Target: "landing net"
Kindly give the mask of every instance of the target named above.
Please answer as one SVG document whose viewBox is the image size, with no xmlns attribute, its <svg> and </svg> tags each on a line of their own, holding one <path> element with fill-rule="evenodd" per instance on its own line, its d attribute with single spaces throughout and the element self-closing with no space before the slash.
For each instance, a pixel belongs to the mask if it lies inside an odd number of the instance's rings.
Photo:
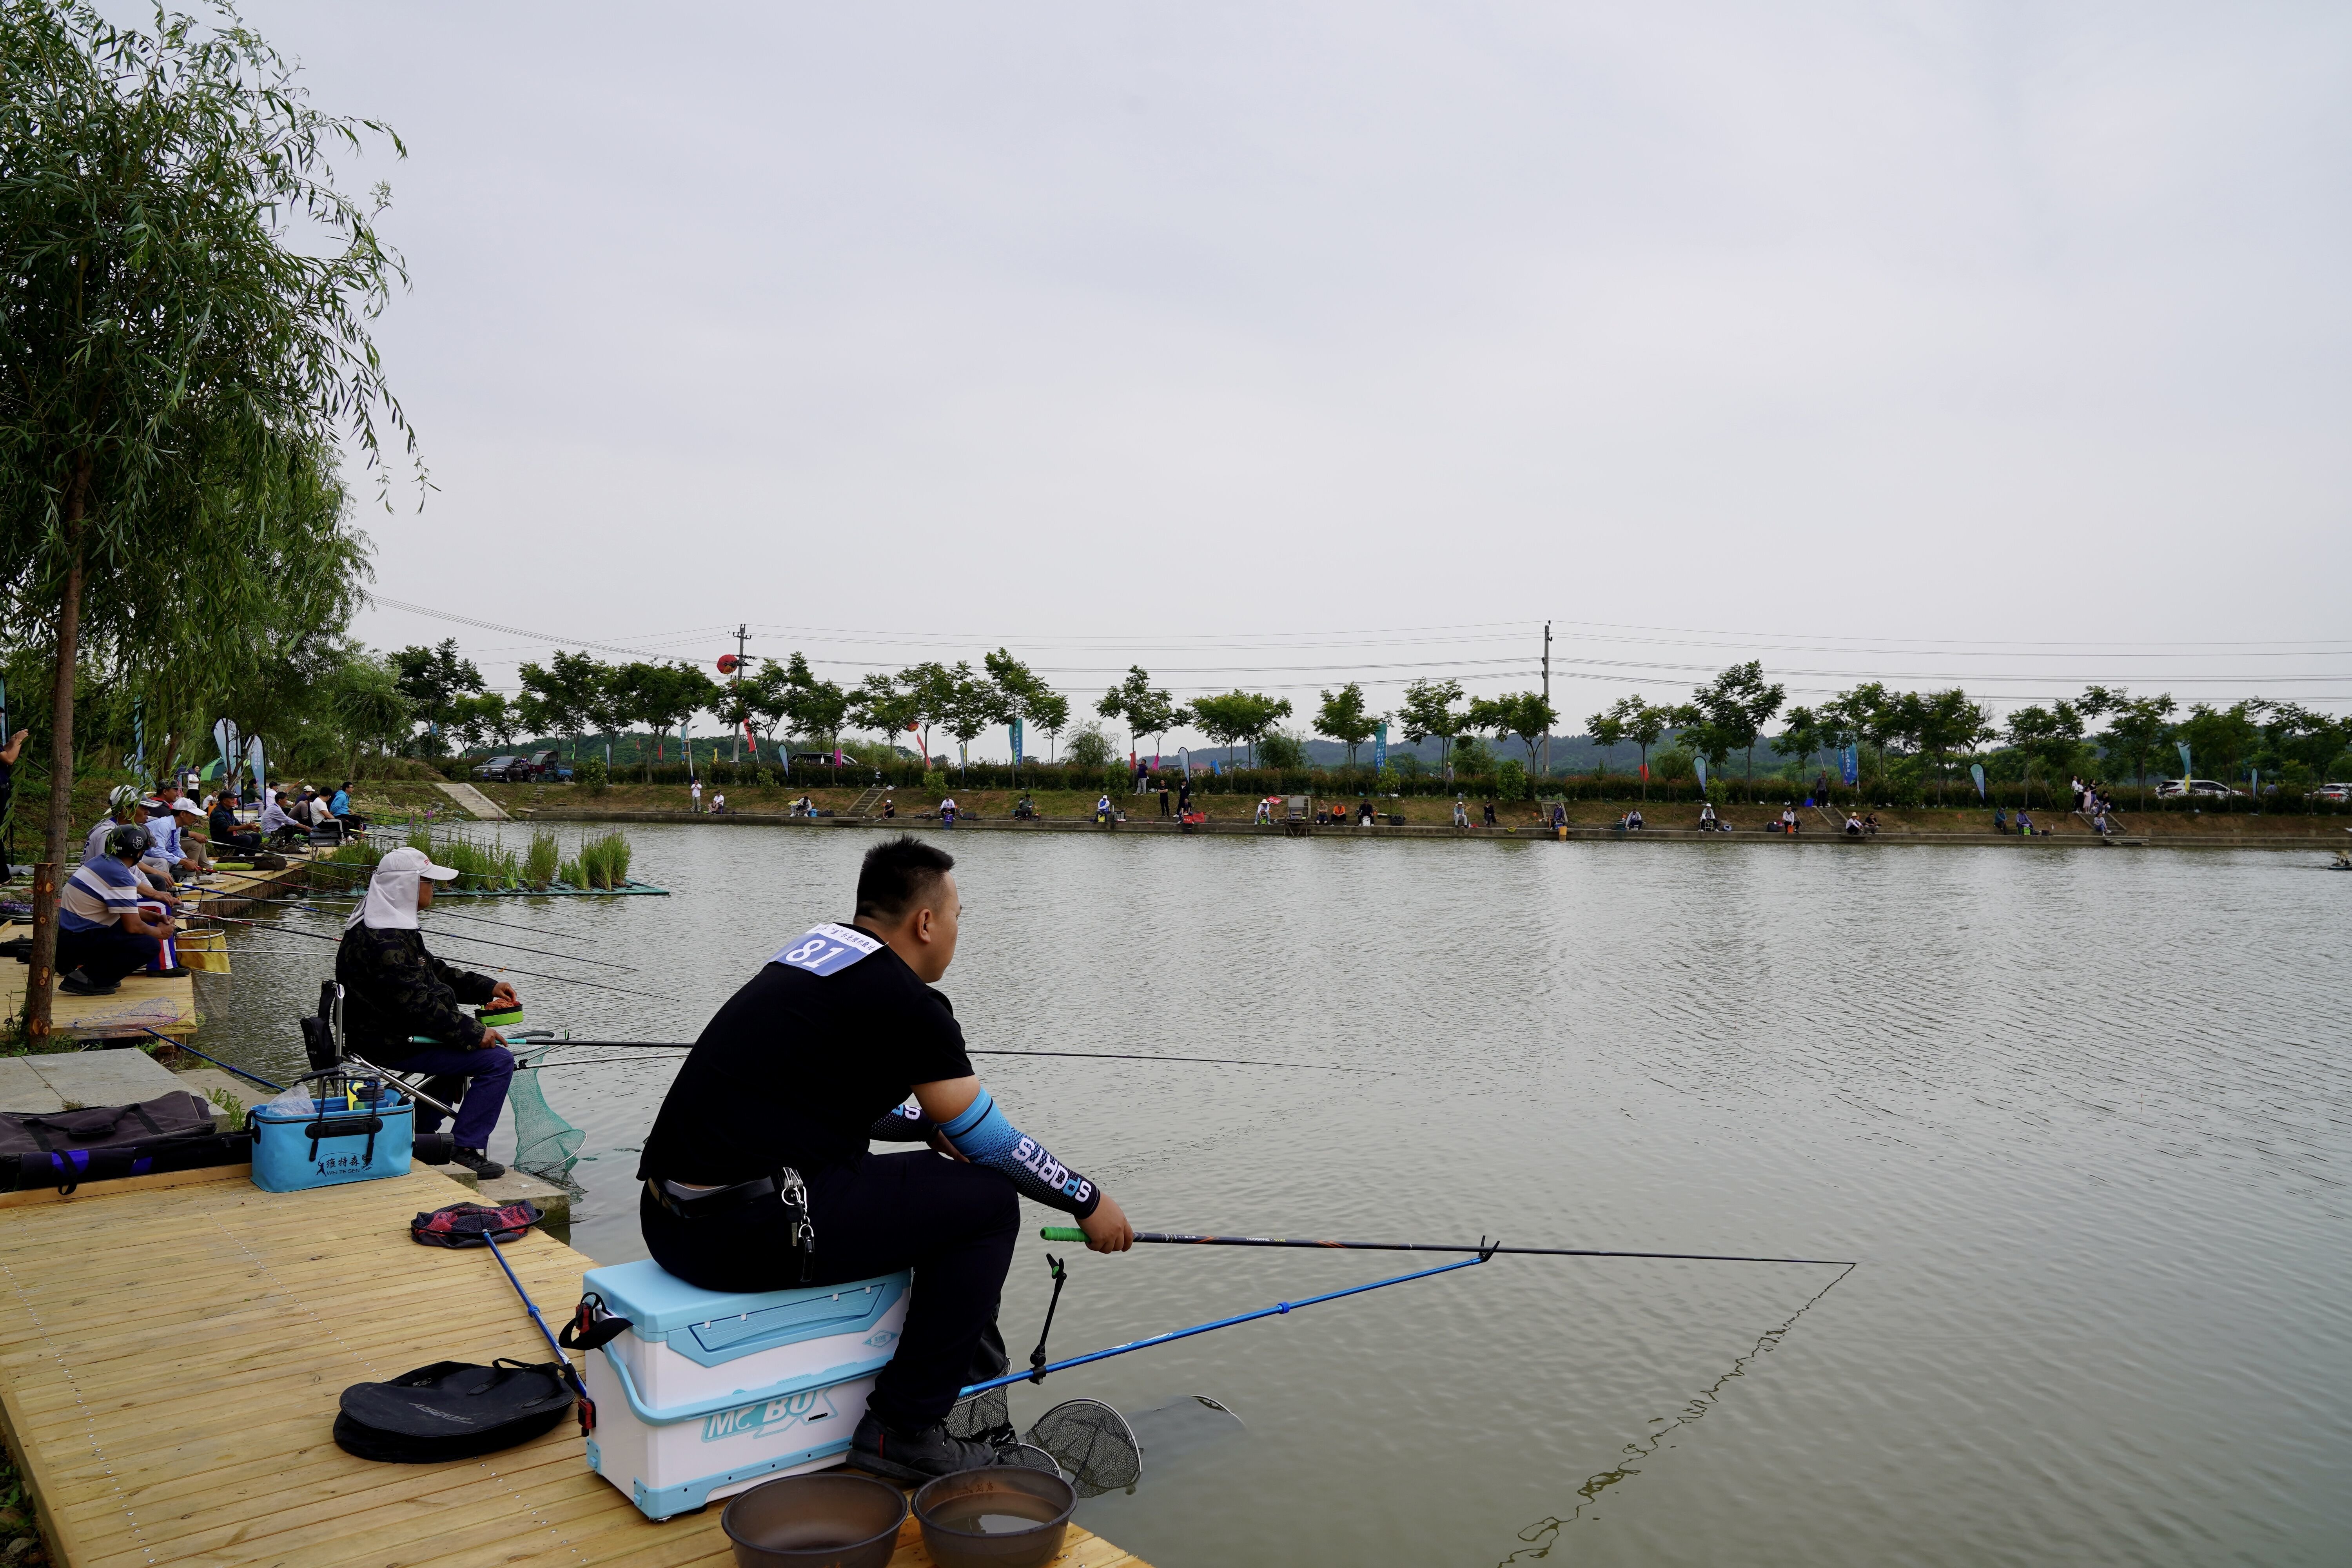
<svg viewBox="0 0 2352 1568">
<path fill-rule="evenodd" d="M 1112 1406 L 1092 1399 L 1070 1400 L 1047 1411 L 1027 1433 L 1027 1441 L 1050 1454 L 1083 1499 L 1116 1490 L 1131 1490 L 1141 1479 L 1141 1450 L 1129 1422 Z"/>
<path fill-rule="evenodd" d="M 541 1073 L 530 1069 L 555 1047 L 553 1042 L 534 1047 L 513 1048 L 519 1068 L 509 1082 L 508 1100 L 513 1117 L 518 1148 L 513 1163 L 519 1168 L 539 1175 L 560 1178 L 570 1172 L 586 1134 L 551 1109 L 540 1086 Z"/>
<path fill-rule="evenodd" d="M 1023 1438 L 1016 1441 L 1005 1391 L 999 1387 L 965 1399 L 952 1408 L 946 1421 L 949 1435 L 1019 1449 L 1018 1462 L 1034 1468 L 1059 1471 L 1084 1498 L 1116 1490 L 1131 1490 L 1141 1477 L 1141 1451 L 1133 1432 L 1117 1409 L 1090 1398 L 1068 1401 L 1047 1411 Z"/>
</svg>

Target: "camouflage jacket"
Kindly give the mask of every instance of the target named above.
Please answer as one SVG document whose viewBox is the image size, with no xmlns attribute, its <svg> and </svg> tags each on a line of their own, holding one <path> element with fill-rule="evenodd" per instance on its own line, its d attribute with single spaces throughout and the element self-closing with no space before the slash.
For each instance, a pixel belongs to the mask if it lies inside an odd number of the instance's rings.
<svg viewBox="0 0 2352 1568">
<path fill-rule="evenodd" d="M 488 976 L 451 967 L 426 952 L 420 931 L 374 928 L 362 924 L 349 928 L 341 939 L 336 961 L 336 980 L 343 986 L 345 1035 L 350 1047 L 367 1057 L 390 1062 L 424 1047 L 411 1044 L 411 1037 L 425 1037 L 446 1045 L 471 1048 L 480 1043 L 483 1027 L 459 1005 L 489 1002 L 495 983 Z"/>
</svg>

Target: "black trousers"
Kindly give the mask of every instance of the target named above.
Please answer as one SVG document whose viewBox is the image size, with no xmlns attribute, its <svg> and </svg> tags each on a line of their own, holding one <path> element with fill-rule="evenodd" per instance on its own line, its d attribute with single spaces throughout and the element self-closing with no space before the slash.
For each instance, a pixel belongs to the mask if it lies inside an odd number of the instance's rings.
<svg viewBox="0 0 2352 1568">
<path fill-rule="evenodd" d="M 1019 1201 L 1007 1176 L 923 1151 L 867 1156 L 856 1166 L 835 1165 L 804 1173 L 816 1243 L 808 1278 L 802 1281 L 781 1205 L 770 1199 L 706 1218 L 682 1219 L 644 1194 L 640 1220 L 651 1256 L 665 1270 L 705 1289 L 746 1292 L 844 1283 L 912 1268 L 914 1275 L 911 1305 L 894 1357 L 879 1377 L 868 1407 L 887 1425 L 905 1431 L 944 1418 L 965 1384 L 1002 1370 L 1006 1361 L 994 1321 L 1019 1226 Z"/>
<path fill-rule="evenodd" d="M 79 968 L 96 984 L 110 984 L 145 968 L 155 958 L 160 945 L 157 938 L 131 932 L 116 923 L 85 931 L 58 930 L 57 970 L 60 976 Z"/>
</svg>

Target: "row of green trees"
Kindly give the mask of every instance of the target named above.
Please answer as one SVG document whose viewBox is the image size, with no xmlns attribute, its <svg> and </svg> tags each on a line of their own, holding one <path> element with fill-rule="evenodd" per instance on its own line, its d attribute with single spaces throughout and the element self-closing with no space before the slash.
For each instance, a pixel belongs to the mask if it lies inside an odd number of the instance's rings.
<svg viewBox="0 0 2352 1568">
<path fill-rule="evenodd" d="M 1753 784 L 1756 746 L 1766 741 L 1791 776 L 1801 777 L 1851 747 L 1864 787 L 1903 773 L 1920 773 L 1944 795 L 1958 769 L 1978 762 L 1995 781 L 2054 784 L 2068 776 L 2128 777 L 2141 792 L 2186 746 L 2190 763 L 2226 780 L 2258 771 L 2291 788 L 2351 767 L 2352 721 L 2294 703 L 2251 698 L 2224 707 L 2196 701 L 2184 713 L 2170 693 L 2136 697 L 2127 690 L 2091 685 L 2078 698 L 2021 707 L 1996 724 L 1989 707 L 1958 688 L 1928 692 L 1894 690 L 1882 682 L 1864 682 L 1818 705 L 1781 708 L 1786 692 L 1753 661 L 1731 668 L 1681 704 L 1654 704 L 1640 696 L 1624 697 L 1586 721 L 1606 769 L 1609 751 L 1629 743 L 1639 749 L 1643 776 L 1649 775 L 1652 749 L 1669 740 L 1678 753 L 1675 772 L 1685 772 L 1695 758 L 1719 771 L 1735 753 L 1746 758 L 1745 777 Z M 1764 730 L 1778 715 L 1783 727 L 1768 738 Z"/>
</svg>

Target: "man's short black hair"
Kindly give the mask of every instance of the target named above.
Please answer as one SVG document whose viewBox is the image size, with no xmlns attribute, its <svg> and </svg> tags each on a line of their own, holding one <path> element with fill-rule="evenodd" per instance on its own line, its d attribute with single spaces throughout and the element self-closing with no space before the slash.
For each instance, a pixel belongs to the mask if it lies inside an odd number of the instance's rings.
<svg viewBox="0 0 2352 1568">
<path fill-rule="evenodd" d="M 952 868 L 955 859 L 946 852 L 908 834 L 878 843 L 865 855 L 856 889 L 856 915 L 887 921 L 897 921 L 930 893 L 940 878 Z"/>
</svg>

